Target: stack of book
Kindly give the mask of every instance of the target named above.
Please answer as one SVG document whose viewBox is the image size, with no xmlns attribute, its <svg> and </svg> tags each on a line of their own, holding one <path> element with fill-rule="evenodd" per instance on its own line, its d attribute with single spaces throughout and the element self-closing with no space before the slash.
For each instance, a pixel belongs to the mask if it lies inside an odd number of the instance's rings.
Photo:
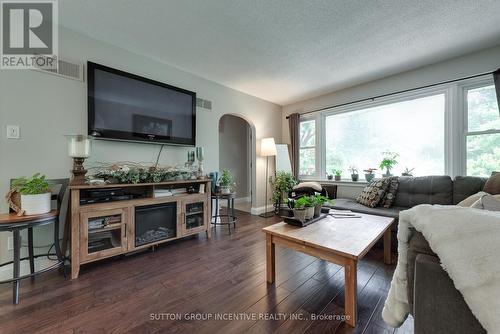
<svg viewBox="0 0 500 334">
<path fill-rule="evenodd" d="M 329 214 L 331 216 L 335 218 L 361 218 L 361 215 L 358 214 L 353 212 L 350 210 L 340 210 L 330 209 Z"/>
</svg>

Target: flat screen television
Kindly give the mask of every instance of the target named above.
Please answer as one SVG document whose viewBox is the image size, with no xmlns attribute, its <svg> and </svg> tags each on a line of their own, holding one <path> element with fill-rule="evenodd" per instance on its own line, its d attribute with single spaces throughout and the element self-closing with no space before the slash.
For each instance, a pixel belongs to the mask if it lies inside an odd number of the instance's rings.
<svg viewBox="0 0 500 334">
<path fill-rule="evenodd" d="M 196 93 L 180 88 L 108 67 L 94 63 L 88 62 L 87 70 L 88 88 L 88 134 L 96 138 L 115 140 L 138 141 L 165 144 L 195 146 Z"/>
</svg>

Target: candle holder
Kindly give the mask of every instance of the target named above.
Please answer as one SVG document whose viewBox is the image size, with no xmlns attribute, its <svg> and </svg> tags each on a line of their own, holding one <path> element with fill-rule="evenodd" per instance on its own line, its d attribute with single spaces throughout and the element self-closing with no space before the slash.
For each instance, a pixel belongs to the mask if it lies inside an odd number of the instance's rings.
<svg viewBox="0 0 500 334">
<path fill-rule="evenodd" d="M 68 155 L 73 158 L 73 168 L 70 172 L 74 175 L 71 180 L 71 185 L 79 185 L 85 183 L 85 178 L 87 171 L 83 165 L 86 157 L 87 159 L 90 155 L 90 141 L 87 136 L 81 135 L 67 135 L 68 139 Z"/>
<path fill-rule="evenodd" d="M 202 179 L 205 177 L 204 173 L 203 164 L 204 156 L 204 152 L 203 147 L 196 147 L 196 157 L 198 161 L 198 170 L 197 175 L 198 173 L 198 179 Z"/>
</svg>

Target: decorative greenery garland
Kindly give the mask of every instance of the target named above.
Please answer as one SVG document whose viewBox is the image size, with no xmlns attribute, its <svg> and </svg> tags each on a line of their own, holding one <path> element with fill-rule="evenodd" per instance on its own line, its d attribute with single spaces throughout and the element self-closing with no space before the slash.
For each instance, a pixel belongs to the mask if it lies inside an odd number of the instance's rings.
<svg viewBox="0 0 500 334">
<path fill-rule="evenodd" d="M 186 167 L 181 168 L 177 167 L 149 167 L 138 163 L 130 162 L 121 162 L 110 165 L 102 164 L 98 167 L 91 168 L 96 170 L 92 177 L 95 179 L 102 179 L 110 183 L 131 183 L 135 184 L 140 183 L 154 183 L 179 180 L 185 180 L 196 179 L 196 170 Z"/>
</svg>

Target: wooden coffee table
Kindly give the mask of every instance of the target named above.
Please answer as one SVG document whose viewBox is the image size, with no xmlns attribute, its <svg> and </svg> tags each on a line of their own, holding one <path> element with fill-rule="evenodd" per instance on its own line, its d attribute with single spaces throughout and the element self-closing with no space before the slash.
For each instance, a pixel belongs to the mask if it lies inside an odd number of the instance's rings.
<svg viewBox="0 0 500 334">
<path fill-rule="evenodd" d="M 384 243 L 384 263 L 391 264 L 391 225 L 394 221 L 394 218 L 363 214 L 359 214 L 362 218 L 334 218 L 330 216 L 305 227 L 296 227 L 283 222 L 263 228 L 266 235 L 267 272 L 267 283 L 273 283 L 275 279 L 275 244 L 293 249 L 300 252 L 343 266 L 345 270 L 345 314 L 347 323 L 355 328 L 357 313 L 357 263 L 383 235 Z"/>
</svg>

